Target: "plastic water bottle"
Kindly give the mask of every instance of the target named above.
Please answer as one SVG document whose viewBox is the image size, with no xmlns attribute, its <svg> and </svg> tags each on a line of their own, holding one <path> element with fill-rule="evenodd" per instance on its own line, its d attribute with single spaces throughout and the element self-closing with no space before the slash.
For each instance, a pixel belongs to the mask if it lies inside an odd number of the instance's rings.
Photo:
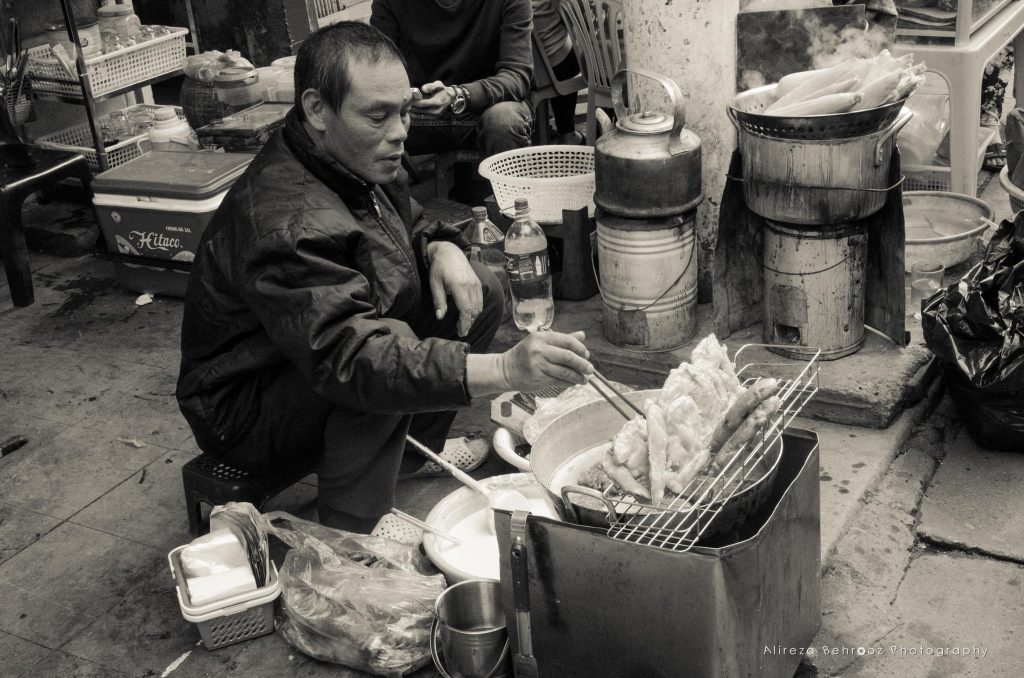
<svg viewBox="0 0 1024 678">
<path fill-rule="evenodd" d="M 504 246 L 505 262 L 513 303 L 513 318 L 518 328 L 531 332 L 549 330 L 554 318 L 554 306 L 549 258 L 546 238 L 542 229 L 531 216 L 527 199 L 518 197 L 515 201 L 516 218 L 506 233 Z"/>
<path fill-rule="evenodd" d="M 470 243 L 469 260 L 477 261 L 484 265 L 494 273 L 502 287 L 505 304 L 505 309 L 502 321 L 508 320 L 512 314 L 512 301 L 508 277 L 505 267 L 505 257 L 503 252 L 504 236 L 501 231 L 489 220 L 486 207 L 473 207 L 473 221 L 464 232 Z"/>
</svg>

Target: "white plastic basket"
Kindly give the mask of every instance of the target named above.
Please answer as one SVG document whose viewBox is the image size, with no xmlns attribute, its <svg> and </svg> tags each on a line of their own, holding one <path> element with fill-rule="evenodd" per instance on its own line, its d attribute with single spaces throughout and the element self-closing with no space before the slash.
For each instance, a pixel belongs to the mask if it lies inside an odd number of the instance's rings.
<svg viewBox="0 0 1024 678">
<path fill-rule="evenodd" d="M 1007 192 L 1012 213 L 1011 218 L 1019 212 L 1024 209 L 1024 189 L 1018 187 L 1011 182 L 1009 178 L 1009 165 L 1005 165 L 1000 172 L 999 177 L 999 182 L 1002 188 Z"/>
<path fill-rule="evenodd" d="M 186 54 L 185 36 L 190 32 L 185 28 L 170 28 L 171 33 L 122 50 L 85 59 L 93 96 L 99 97 L 114 91 L 176 71 L 182 67 Z M 82 96 L 76 73 L 69 73 L 53 54 L 49 44 L 30 49 L 28 70 L 34 77 L 33 88 L 36 93 L 50 93 L 81 100 Z"/>
<path fill-rule="evenodd" d="M 101 170 L 90 127 L 87 123 L 52 132 L 39 137 L 35 140 L 40 146 L 77 153 L 85 156 L 90 167 L 94 173 Z M 113 169 L 143 154 L 151 149 L 148 134 L 142 133 L 123 140 L 105 148 L 107 153 L 108 169 Z M 139 104 L 122 109 L 125 113 L 140 107 L 154 109 L 163 107 L 150 104 Z M 174 107 L 180 119 L 185 117 L 180 107 Z"/>
<path fill-rule="evenodd" d="M 951 170 L 949 166 L 937 165 L 919 165 L 903 164 L 902 169 L 905 176 L 903 191 L 930 191 L 951 192 Z M 982 168 L 986 151 L 996 134 L 995 130 L 988 130 L 982 129 L 983 135 L 980 139 L 975 173 L 980 172 Z"/>
<path fill-rule="evenodd" d="M 236 595 L 204 606 L 192 606 L 180 564 L 180 555 L 185 545 L 172 549 L 168 556 L 172 577 L 175 581 L 178 601 L 184 618 L 196 624 L 206 648 L 212 650 L 274 632 L 274 604 L 282 591 L 276 567 L 272 562 L 268 575 L 268 581 L 266 585 L 253 591 Z"/>
<path fill-rule="evenodd" d="M 575 210 L 587 207 L 589 216 L 594 214 L 593 196 L 595 191 L 594 150 L 591 146 L 547 145 L 506 151 L 484 159 L 479 165 L 479 174 L 490 181 L 499 208 L 504 211 L 513 209 L 515 198 L 524 197 L 529 199 L 532 217 L 538 222 L 561 223 L 563 209 Z"/>
</svg>

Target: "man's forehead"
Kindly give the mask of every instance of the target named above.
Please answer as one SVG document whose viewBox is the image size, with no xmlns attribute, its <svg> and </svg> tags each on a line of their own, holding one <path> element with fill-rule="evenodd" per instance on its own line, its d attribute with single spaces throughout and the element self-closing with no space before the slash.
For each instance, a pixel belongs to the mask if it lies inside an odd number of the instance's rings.
<svg viewBox="0 0 1024 678">
<path fill-rule="evenodd" d="M 376 62 L 370 62 L 359 58 L 349 63 L 350 96 L 357 98 L 375 99 L 396 97 L 400 99 L 408 93 L 409 85 L 409 80 L 404 67 L 400 61 L 393 59 L 387 59 Z"/>
</svg>

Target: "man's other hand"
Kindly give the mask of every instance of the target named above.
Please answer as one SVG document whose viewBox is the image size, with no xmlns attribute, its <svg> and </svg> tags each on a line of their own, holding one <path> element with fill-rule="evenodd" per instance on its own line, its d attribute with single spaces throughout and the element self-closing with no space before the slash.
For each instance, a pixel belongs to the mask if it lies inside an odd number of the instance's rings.
<svg viewBox="0 0 1024 678">
<path fill-rule="evenodd" d="M 501 355 L 501 362 L 505 380 L 512 390 L 531 392 L 554 386 L 566 386 L 586 383 L 594 368 L 588 360 L 590 354 L 584 344 L 585 334 L 580 331 L 569 334 L 554 332 L 534 332 L 510 350 Z"/>
<path fill-rule="evenodd" d="M 451 242 L 432 242 L 427 245 L 427 252 L 430 263 L 429 282 L 437 319 L 442 319 L 448 310 L 447 297 L 451 296 L 459 312 L 458 329 L 459 336 L 466 336 L 477 316 L 481 313 L 483 306 L 483 293 L 480 281 L 462 250 Z"/>
<path fill-rule="evenodd" d="M 420 89 L 423 98 L 418 100 L 414 99 L 411 105 L 411 111 L 417 114 L 436 118 L 449 110 L 453 99 L 450 89 L 440 80 L 421 85 Z"/>
</svg>

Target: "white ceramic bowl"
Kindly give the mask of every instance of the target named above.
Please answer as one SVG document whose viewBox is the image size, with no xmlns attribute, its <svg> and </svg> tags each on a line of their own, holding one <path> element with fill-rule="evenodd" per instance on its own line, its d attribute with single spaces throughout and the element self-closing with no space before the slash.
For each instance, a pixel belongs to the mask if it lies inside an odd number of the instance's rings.
<svg viewBox="0 0 1024 678">
<path fill-rule="evenodd" d="M 431 561 L 444 573 L 449 585 L 471 579 L 489 578 L 498 579 L 496 537 L 493 552 L 486 555 L 488 562 L 482 562 L 466 558 L 470 554 L 453 550 L 446 540 L 428 533 L 424 535 L 424 548 Z M 467 487 L 461 487 L 440 500 L 426 517 L 425 522 L 431 526 L 447 532 L 470 516 L 487 508 L 487 501 L 483 496 Z M 512 489 L 518 491 L 538 507 L 533 513 L 542 514 L 541 507 L 546 511 L 546 517 L 556 518 L 557 514 L 542 486 L 538 484 L 532 474 L 514 473 L 490 477 L 481 481 L 487 489 Z"/>
</svg>

